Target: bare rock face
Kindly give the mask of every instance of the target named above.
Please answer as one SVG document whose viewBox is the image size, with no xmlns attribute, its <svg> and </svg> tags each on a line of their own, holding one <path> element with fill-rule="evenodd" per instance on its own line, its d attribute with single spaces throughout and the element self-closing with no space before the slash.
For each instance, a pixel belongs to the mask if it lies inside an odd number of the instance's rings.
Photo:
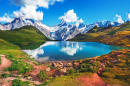
<svg viewBox="0 0 130 86">
<path fill-rule="evenodd" d="M 4 28 L 2 24 L 0 22 L 0 30 L 4 30 Z"/>
<path fill-rule="evenodd" d="M 27 25 L 31 25 L 34 26 L 34 21 L 30 19 L 24 19 L 22 17 L 16 18 L 12 21 L 13 22 L 7 23 L 1 26 L 0 24 L 0 30 L 10 30 L 22 27 Z M 4 28 L 1 28 L 2 27 Z"/>
<path fill-rule="evenodd" d="M 58 29 L 54 32 L 53 33 L 53 37 L 51 37 L 55 40 L 66 40 L 74 38 L 76 35 L 80 33 L 80 32 L 77 26 L 75 25 L 71 25 L 67 24 L 67 22 L 63 19 L 62 19 L 60 24 L 56 25 L 53 27 L 51 28 L 54 29 Z M 52 34 L 52 33 L 51 32 L 51 34 Z"/>
<path fill-rule="evenodd" d="M 50 31 L 48 30 L 44 27 L 43 26 L 42 22 L 40 21 L 36 21 L 34 24 L 34 26 L 40 30 L 47 38 L 52 39 L 50 35 Z"/>
<path fill-rule="evenodd" d="M 74 27 L 70 29 L 69 35 L 67 36 L 66 40 L 74 38 L 76 35 L 80 33 L 79 29 L 75 26 Z"/>
<path fill-rule="evenodd" d="M 11 23 L 7 23 L 3 25 L 3 30 L 11 30 L 12 26 Z"/>
<path fill-rule="evenodd" d="M 57 40 L 66 40 L 74 38 L 76 35 L 80 33 L 80 32 L 76 26 L 70 28 L 68 29 L 70 30 L 66 30 L 69 28 L 64 28 L 61 32 L 59 30 L 55 32 L 55 36 L 54 39 Z"/>
</svg>

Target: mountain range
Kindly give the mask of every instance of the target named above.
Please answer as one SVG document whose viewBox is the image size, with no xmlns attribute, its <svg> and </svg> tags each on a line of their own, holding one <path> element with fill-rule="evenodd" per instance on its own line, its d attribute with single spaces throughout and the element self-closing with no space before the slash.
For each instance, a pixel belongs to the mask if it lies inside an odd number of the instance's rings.
<svg viewBox="0 0 130 86">
<path fill-rule="evenodd" d="M 82 34 L 86 33 L 91 29 L 96 26 L 99 27 L 105 27 L 109 25 L 109 24 L 113 26 L 118 26 L 122 24 L 123 23 L 114 22 L 106 21 L 96 22 L 92 24 L 86 25 L 82 23 L 79 24 L 79 26 L 73 25 L 68 24 L 63 18 L 60 23 L 52 27 L 47 26 L 45 25 L 40 21 L 33 22 L 35 21 L 31 19 L 24 19 L 21 17 L 18 18 L 15 18 L 12 22 L 4 24 L 0 24 L 0 30 L 10 30 L 18 28 L 25 26 L 29 25 L 28 26 L 32 25 L 30 26 L 35 26 L 37 28 L 48 38 L 52 40 L 66 40 L 74 38 L 77 34 L 82 33 Z"/>
</svg>

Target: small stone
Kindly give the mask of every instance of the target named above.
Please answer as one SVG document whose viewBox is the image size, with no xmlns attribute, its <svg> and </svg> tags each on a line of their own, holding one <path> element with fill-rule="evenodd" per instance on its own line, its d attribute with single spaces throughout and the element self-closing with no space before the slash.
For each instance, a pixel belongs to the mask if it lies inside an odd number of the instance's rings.
<svg viewBox="0 0 130 86">
<path fill-rule="evenodd" d="M 67 69 L 60 69 L 60 72 L 64 72 L 65 74 L 66 70 Z"/>
<path fill-rule="evenodd" d="M 50 72 L 50 67 L 49 67 L 46 69 L 44 70 L 48 72 L 49 70 Z"/>
</svg>

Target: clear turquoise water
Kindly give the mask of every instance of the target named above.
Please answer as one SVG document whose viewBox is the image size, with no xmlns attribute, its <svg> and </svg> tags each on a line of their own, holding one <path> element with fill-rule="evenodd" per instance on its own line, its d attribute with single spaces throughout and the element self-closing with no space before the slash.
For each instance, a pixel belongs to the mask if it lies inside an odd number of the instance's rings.
<svg viewBox="0 0 130 86">
<path fill-rule="evenodd" d="M 47 41 L 47 42 L 40 46 L 39 47 L 39 48 L 32 50 L 22 50 L 26 53 L 33 56 L 31 57 L 34 57 L 35 61 L 41 62 L 48 61 L 63 61 L 74 60 L 78 60 L 87 58 L 91 58 L 97 56 L 101 56 L 103 54 L 107 54 L 113 50 L 123 49 L 127 49 L 124 47 L 120 47 L 116 46 L 106 45 L 101 43 L 95 42 L 78 42 L 62 41 Z"/>
</svg>

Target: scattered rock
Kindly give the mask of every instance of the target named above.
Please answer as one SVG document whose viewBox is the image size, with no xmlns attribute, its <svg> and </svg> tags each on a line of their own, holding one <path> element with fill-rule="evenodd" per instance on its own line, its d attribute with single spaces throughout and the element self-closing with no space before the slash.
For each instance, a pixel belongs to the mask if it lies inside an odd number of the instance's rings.
<svg viewBox="0 0 130 86">
<path fill-rule="evenodd" d="M 113 63 L 120 62 L 120 59 L 112 61 L 111 62 Z"/>
<path fill-rule="evenodd" d="M 65 65 L 69 67 L 72 66 L 72 62 L 71 64 L 70 62 Z"/>
<path fill-rule="evenodd" d="M 26 78 L 32 81 L 33 79 L 33 77 L 28 77 Z"/>
<path fill-rule="evenodd" d="M 48 72 L 49 70 L 50 72 L 50 67 L 49 67 L 46 69 L 44 70 Z"/>
<path fill-rule="evenodd" d="M 60 69 L 60 72 L 64 72 L 65 73 L 66 72 L 66 68 L 62 69 Z"/>
</svg>

